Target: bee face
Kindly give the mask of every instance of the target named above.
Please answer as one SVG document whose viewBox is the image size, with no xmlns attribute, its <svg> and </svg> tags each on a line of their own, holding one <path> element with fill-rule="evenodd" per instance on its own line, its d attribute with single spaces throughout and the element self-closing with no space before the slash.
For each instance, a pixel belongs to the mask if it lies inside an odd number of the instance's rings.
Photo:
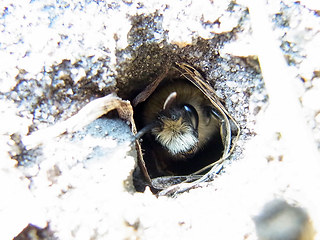
<svg viewBox="0 0 320 240">
<path fill-rule="evenodd" d="M 199 140 L 198 135 L 198 115 L 196 111 L 192 106 L 184 105 L 183 106 L 170 108 L 163 111 L 159 113 L 156 126 L 150 131 L 155 137 L 156 141 L 160 143 L 172 156 L 184 158 L 192 156 L 197 148 Z"/>
</svg>

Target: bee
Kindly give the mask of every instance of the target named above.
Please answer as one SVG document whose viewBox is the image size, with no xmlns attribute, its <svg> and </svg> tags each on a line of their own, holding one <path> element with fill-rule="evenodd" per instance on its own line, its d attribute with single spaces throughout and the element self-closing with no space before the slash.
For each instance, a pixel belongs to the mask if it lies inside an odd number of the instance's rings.
<svg viewBox="0 0 320 240">
<path fill-rule="evenodd" d="M 173 66 L 164 68 L 162 73 L 148 85 L 132 100 L 132 104 L 135 109 L 134 117 L 139 130 L 135 135 L 134 141 L 136 145 L 139 166 L 136 170 L 136 175 L 142 174 L 146 184 L 156 190 L 165 189 L 160 192 L 165 195 L 173 191 L 183 192 L 200 183 L 209 180 L 220 171 L 222 162 L 229 157 L 233 150 L 240 134 L 240 127 L 224 107 L 215 93 L 208 80 L 204 79 L 198 71 L 187 63 L 177 62 Z M 191 184 L 179 186 L 182 182 Z M 141 137 L 143 141 L 138 141 Z"/>
<path fill-rule="evenodd" d="M 214 116 L 212 105 L 208 98 L 197 88 L 191 82 L 180 80 L 171 81 L 160 87 L 153 93 L 145 104 L 142 112 L 142 116 L 144 128 L 140 130 L 136 137 L 140 137 L 146 133 L 150 134 L 156 143 L 154 147 L 159 156 L 161 154 L 164 161 L 173 161 L 186 160 L 191 158 L 205 147 L 208 142 L 219 132 L 219 120 Z"/>
</svg>

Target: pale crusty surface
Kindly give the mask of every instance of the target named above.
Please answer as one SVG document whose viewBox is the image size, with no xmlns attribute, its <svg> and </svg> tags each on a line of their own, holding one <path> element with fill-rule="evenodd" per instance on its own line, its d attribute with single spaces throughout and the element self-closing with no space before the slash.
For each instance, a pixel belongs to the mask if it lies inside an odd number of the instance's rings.
<svg viewBox="0 0 320 240">
<path fill-rule="evenodd" d="M 248 11 L 247 1 L 200 1 L 160 0 L 53 1 L 49 0 L 35 1 L 0 0 L 0 63 L 0 167 L 1 171 L 0 178 L 0 239 L 12 239 L 29 223 L 42 228 L 48 223 L 56 239 L 68 240 L 89 239 L 206 239 L 211 238 L 223 240 L 236 239 L 256 240 L 255 227 L 252 217 L 259 213 L 265 203 L 275 198 L 284 198 L 289 204 L 305 208 L 311 218 L 318 233 L 316 239 L 320 239 L 319 185 L 320 181 L 319 160 L 313 161 L 303 149 L 285 149 L 286 140 L 281 137 L 281 130 L 275 135 L 272 129 L 265 127 L 257 131 L 258 126 L 269 120 L 265 118 L 268 96 L 256 57 L 258 48 L 252 42 L 252 19 Z M 202 72 L 211 85 L 227 110 L 241 126 L 241 135 L 234 152 L 226 162 L 224 170 L 213 182 L 174 198 L 161 197 L 157 198 L 148 190 L 144 193 L 136 193 L 124 186 L 134 166 L 135 152 L 129 145 L 132 138 L 129 127 L 122 121 L 95 122 L 87 129 L 55 139 L 44 147 L 25 151 L 19 137 L 68 119 L 94 99 L 105 96 L 114 90 L 116 84 L 122 97 L 128 98 L 141 90 L 162 73 L 164 64 L 172 60 L 186 62 Z M 270 36 L 275 38 L 287 62 L 286 68 L 296 76 L 291 82 L 297 99 L 301 100 L 302 116 L 314 135 L 309 139 L 295 138 L 302 146 L 311 140 L 320 145 L 320 86 L 319 63 L 320 21 L 318 0 L 282 1 L 269 1 L 263 9 L 274 30 Z M 300 151 L 306 156 L 302 158 L 289 157 L 288 152 Z M 294 124 L 294 119 L 287 124 L 292 124 L 293 134 L 300 126 Z M 289 88 L 280 88 L 284 99 Z M 98 132 L 101 137 L 91 136 Z"/>
</svg>

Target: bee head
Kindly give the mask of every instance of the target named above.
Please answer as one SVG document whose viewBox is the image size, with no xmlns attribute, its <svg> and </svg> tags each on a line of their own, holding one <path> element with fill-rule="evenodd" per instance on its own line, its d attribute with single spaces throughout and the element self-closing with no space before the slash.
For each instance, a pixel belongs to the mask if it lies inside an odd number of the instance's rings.
<svg viewBox="0 0 320 240">
<path fill-rule="evenodd" d="M 176 92 L 172 92 L 167 98 L 163 106 L 163 110 L 159 114 L 155 124 L 151 131 L 157 141 L 173 156 L 177 157 L 186 158 L 192 156 L 195 152 L 197 148 L 199 140 L 198 137 L 198 114 L 194 107 L 188 104 L 176 104 L 175 101 L 177 94 Z"/>
</svg>

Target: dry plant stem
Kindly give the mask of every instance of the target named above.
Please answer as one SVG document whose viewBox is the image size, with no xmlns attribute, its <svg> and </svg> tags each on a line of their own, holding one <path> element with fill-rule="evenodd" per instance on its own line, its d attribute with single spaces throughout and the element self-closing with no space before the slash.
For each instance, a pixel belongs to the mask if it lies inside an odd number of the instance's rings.
<svg viewBox="0 0 320 240">
<path fill-rule="evenodd" d="M 188 182 L 194 181 L 197 180 L 203 176 L 201 175 L 189 175 L 187 176 L 164 176 L 152 179 L 152 186 L 157 189 L 161 189 L 170 187 L 174 181 L 177 181 L 177 183 Z"/>
<path fill-rule="evenodd" d="M 209 172 L 205 174 L 199 179 L 191 183 L 183 183 L 164 190 L 159 193 L 159 195 L 167 195 L 172 193 L 170 192 L 181 193 L 187 191 L 201 183 L 213 178 L 214 175 L 221 170 L 222 165 L 225 159 L 229 157 L 232 152 L 239 137 L 240 133 L 240 128 L 236 122 L 233 118 L 224 108 L 224 107 L 216 97 L 214 94 L 214 90 L 208 85 L 204 83 L 202 76 L 194 69 L 190 66 L 186 64 L 182 63 L 175 63 L 186 72 L 181 74 L 188 79 L 196 86 L 209 98 L 211 102 L 216 108 L 220 110 L 220 114 L 222 115 L 223 119 L 221 122 L 221 135 L 223 139 L 224 143 L 224 149 L 223 156 L 217 161 L 199 170 L 191 175 L 196 175 L 210 168 L 211 168 Z M 232 141 L 232 132 L 231 121 L 236 129 L 236 134 Z"/>
<path fill-rule="evenodd" d="M 269 96 L 269 106 L 266 113 L 269 121 L 264 121 L 264 127 L 271 129 L 275 132 L 280 132 L 284 140 L 288 144 L 286 146 L 291 154 L 290 158 L 301 160 L 308 158 L 315 162 L 319 159 L 319 153 L 313 140 L 311 129 L 307 125 L 302 113 L 301 105 L 294 93 L 293 85 L 295 78 L 289 69 L 282 54 L 271 27 L 271 20 L 269 20 L 266 11 L 267 7 L 264 0 L 258 0 L 250 1 L 246 1 L 249 8 L 253 33 L 254 41 L 263 76 Z"/>
<path fill-rule="evenodd" d="M 93 121 L 112 110 L 116 109 L 120 117 L 130 122 L 132 127 L 132 131 L 135 135 L 136 129 L 133 119 L 133 110 L 131 105 L 129 101 L 125 101 L 116 96 L 117 95 L 113 93 L 101 98 L 96 99 L 89 103 L 84 107 L 76 114 L 70 118 L 66 120 L 44 129 L 39 130 L 29 135 L 22 138 L 22 141 L 26 148 L 29 149 L 33 148 L 43 143 L 47 140 L 58 136 L 64 133 L 70 133 L 79 130 Z"/>
<path fill-rule="evenodd" d="M 212 167 L 209 172 L 202 176 L 198 179 L 190 183 L 186 182 L 183 182 L 179 184 L 171 186 L 163 190 L 158 193 L 159 196 L 166 196 L 171 195 L 175 196 L 179 194 L 187 191 L 198 186 L 199 186 L 199 184 L 213 179 L 214 176 L 220 172 L 223 166 L 222 164 L 225 159 L 222 158 L 213 164 L 209 165 Z M 190 175 L 189 178 L 200 176 L 198 175 Z"/>
<path fill-rule="evenodd" d="M 230 155 L 233 150 L 238 139 L 240 134 L 240 128 L 236 122 L 230 114 L 226 111 L 224 107 L 214 93 L 214 89 L 210 85 L 205 83 L 205 81 L 199 72 L 189 65 L 184 63 L 176 63 L 183 71 L 180 70 L 181 74 L 190 81 L 206 95 L 212 104 L 219 112 L 222 115 L 220 132 L 223 139 L 224 145 L 224 150 L 223 155 L 221 158 L 222 161 L 226 159 Z M 232 130 L 231 121 L 235 128 L 236 134 L 232 141 Z M 203 171 L 208 168 L 208 166 L 196 172 Z M 219 163 L 217 162 L 212 164 L 214 165 Z"/>
<path fill-rule="evenodd" d="M 168 67 L 166 67 L 163 73 L 154 81 L 150 84 L 139 94 L 138 94 L 132 102 L 132 105 L 135 107 L 140 103 L 145 101 L 155 90 L 163 79 L 164 79 L 168 72 Z"/>
</svg>

